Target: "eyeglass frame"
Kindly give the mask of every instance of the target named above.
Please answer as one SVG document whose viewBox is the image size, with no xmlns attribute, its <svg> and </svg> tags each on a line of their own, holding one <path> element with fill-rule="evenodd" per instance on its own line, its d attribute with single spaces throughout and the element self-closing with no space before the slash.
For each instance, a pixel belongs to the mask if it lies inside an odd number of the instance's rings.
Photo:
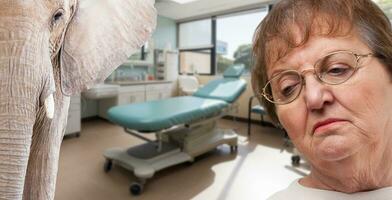
<svg viewBox="0 0 392 200">
<path fill-rule="evenodd" d="M 313 65 L 313 69 L 308 69 L 301 72 L 300 72 L 296 70 L 286 70 L 279 73 L 275 75 L 269 79 L 263 88 L 262 91 L 261 95 L 268 101 L 276 105 L 283 105 L 288 104 L 292 102 L 297 99 L 300 95 L 302 91 L 302 89 L 306 82 L 303 74 L 313 70 L 313 74 L 316 75 L 316 76 L 320 83 L 324 83 L 330 85 L 338 85 L 343 83 L 350 79 L 356 72 L 360 67 L 359 68 L 359 63 L 360 59 L 369 57 L 374 56 L 374 53 L 360 54 L 358 54 L 348 50 L 339 50 L 337 51 L 331 52 L 318 59 Z M 325 58 L 329 56 L 334 54 L 338 54 L 339 53 L 349 53 L 356 57 L 356 61 L 356 65 L 355 65 L 353 73 L 343 81 L 338 83 L 330 83 L 325 81 L 321 79 L 319 74 L 316 73 L 316 71 L 315 66 L 321 61 Z M 266 92 L 267 87 L 274 78 L 282 74 L 282 73 L 286 73 L 288 72 L 294 72 L 298 74 L 300 78 L 301 83 L 301 87 L 300 90 L 296 96 L 291 100 L 287 102 L 281 102 L 283 103 L 275 102 L 273 101 L 268 98 L 268 94 Z"/>
</svg>

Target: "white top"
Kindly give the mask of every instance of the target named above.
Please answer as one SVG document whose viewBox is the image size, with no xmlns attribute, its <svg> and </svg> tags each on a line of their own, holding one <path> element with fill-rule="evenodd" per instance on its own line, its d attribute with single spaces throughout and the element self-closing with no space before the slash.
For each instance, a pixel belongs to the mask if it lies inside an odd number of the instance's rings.
<svg viewBox="0 0 392 200">
<path fill-rule="evenodd" d="M 114 97 L 118 96 L 120 86 L 119 85 L 105 84 L 98 84 L 96 85 L 88 90 L 87 90 L 82 93 L 83 97 L 84 97 L 88 99 L 100 99 L 105 98 Z"/>
<path fill-rule="evenodd" d="M 388 187 L 372 191 L 349 194 L 333 191 L 324 190 L 306 187 L 299 184 L 299 178 L 297 180 L 290 184 L 289 187 L 284 190 L 278 192 L 267 199 L 270 200 L 288 200 L 292 199 L 299 200 L 392 200 L 392 187 Z"/>
</svg>

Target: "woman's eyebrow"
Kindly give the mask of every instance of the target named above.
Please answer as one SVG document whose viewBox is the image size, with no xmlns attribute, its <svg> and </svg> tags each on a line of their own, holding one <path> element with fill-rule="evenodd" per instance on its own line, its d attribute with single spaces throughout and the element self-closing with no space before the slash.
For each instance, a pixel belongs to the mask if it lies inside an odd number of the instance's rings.
<svg viewBox="0 0 392 200">
<path fill-rule="evenodd" d="M 274 63 L 278 65 L 274 67 L 273 67 L 270 74 L 267 74 L 267 76 L 268 80 L 269 80 L 277 74 L 278 74 L 284 71 L 291 70 L 293 70 L 292 69 L 285 67 L 280 64 L 277 64 L 278 63 L 285 63 L 286 61 L 279 60 L 281 61 L 279 62 Z M 351 49 L 331 49 L 333 50 L 324 51 L 319 55 L 322 55 L 318 57 L 314 62 L 316 62 L 320 59 L 321 59 L 327 55 L 331 53 L 337 52 L 340 51 L 351 51 Z"/>
<path fill-rule="evenodd" d="M 270 75 L 267 74 L 267 76 L 268 80 L 269 80 L 276 75 L 284 71 L 288 70 L 290 69 L 276 67 L 273 69 L 272 70 L 272 71 Z"/>
</svg>

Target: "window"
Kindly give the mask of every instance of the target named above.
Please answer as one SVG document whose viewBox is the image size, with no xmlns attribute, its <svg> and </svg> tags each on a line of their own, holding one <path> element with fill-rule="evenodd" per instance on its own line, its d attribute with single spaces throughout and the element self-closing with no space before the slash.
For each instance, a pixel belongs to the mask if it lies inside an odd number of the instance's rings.
<svg viewBox="0 0 392 200">
<path fill-rule="evenodd" d="M 200 74 L 221 74 L 229 65 L 243 63 L 248 71 L 251 69 L 251 52 L 252 40 L 255 29 L 268 12 L 267 6 L 265 7 L 244 12 L 240 12 L 203 19 L 189 22 L 179 23 L 178 27 L 178 36 L 180 55 L 180 73 L 192 73 L 196 72 Z"/>
<path fill-rule="evenodd" d="M 200 74 L 213 74 L 211 63 L 214 62 L 211 52 L 213 52 L 212 27 L 213 20 L 210 18 L 208 19 L 198 20 L 179 24 L 179 38 L 180 60 L 180 73 L 194 73 L 196 72 Z"/>
<path fill-rule="evenodd" d="M 373 0 L 375 3 L 379 5 L 379 6 L 384 12 L 391 21 L 392 19 L 392 0 Z"/>
<path fill-rule="evenodd" d="M 201 20 L 184 23 L 179 24 L 179 44 L 180 49 L 198 48 L 207 47 L 212 45 L 211 34 L 212 34 L 211 25 L 211 19 L 204 19 L 206 20 Z"/>
<path fill-rule="evenodd" d="M 193 50 L 191 51 L 182 51 L 180 54 L 180 64 L 181 62 L 180 68 L 180 72 L 188 74 L 190 73 L 205 74 L 210 74 L 211 72 L 211 50 Z"/>
<path fill-rule="evenodd" d="M 251 62 L 252 55 L 251 51 L 252 47 L 252 43 L 253 35 L 258 25 L 261 21 L 267 14 L 267 9 L 262 9 L 254 10 L 243 13 L 238 13 L 230 15 L 223 16 L 217 17 L 217 46 L 216 50 L 217 64 L 217 72 L 218 74 L 222 73 L 227 67 L 233 64 L 244 64 L 246 71 L 250 71 L 252 60 Z"/>
</svg>

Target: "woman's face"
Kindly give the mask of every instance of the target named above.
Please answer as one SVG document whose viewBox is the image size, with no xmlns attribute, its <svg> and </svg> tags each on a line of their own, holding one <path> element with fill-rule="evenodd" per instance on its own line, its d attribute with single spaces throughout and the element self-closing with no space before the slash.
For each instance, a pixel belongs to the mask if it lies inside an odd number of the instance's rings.
<svg viewBox="0 0 392 200">
<path fill-rule="evenodd" d="M 359 68 L 350 79 L 340 85 L 330 85 L 322 83 L 310 72 L 304 75 L 305 83 L 300 94 L 297 99 L 288 104 L 276 106 L 277 115 L 281 123 L 288 133 L 296 147 L 314 164 L 321 163 L 325 161 L 339 161 L 357 155 L 367 155 L 384 142 L 389 141 L 392 122 L 390 118 L 392 110 L 392 85 L 390 76 L 385 67 L 374 56 L 361 59 Z M 359 54 L 366 54 L 371 53 L 369 48 L 355 36 L 332 38 L 318 37 L 314 36 L 303 46 L 296 48 L 287 55 L 276 62 L 267 71 L 269 77 L 278 70 L 293 69 L 301 72 L 305 70 L 312 69 L 315 62 L 328 53 L 341 50 L 347 50 Z"/>
</svg>

